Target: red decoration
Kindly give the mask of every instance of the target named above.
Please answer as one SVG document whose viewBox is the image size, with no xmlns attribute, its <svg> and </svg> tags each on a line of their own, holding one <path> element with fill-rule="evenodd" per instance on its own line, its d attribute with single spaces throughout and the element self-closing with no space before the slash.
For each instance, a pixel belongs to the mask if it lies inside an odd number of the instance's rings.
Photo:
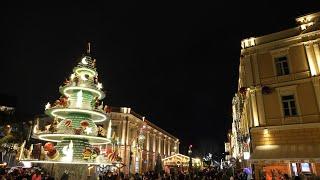
<svg viewBox="0 0 320 180">
<path fill-rule="evenodd" d="M 94 147 L 93 152 L 97 154 L 98 156 L 100 153 L 100 149 L 98 147 Z"/>
<path fill-rule="evenodd" d="M 44 150 L 47 151 L 52 151 L 54 148 L 54 146 L 51 142 L 47 142 L 44 146 Z"/>
<path fill-rule="evenodd" d="M 64 124 L 66 127 L 72 127 L 72 120 L 66 120 Z"/>
<path fill-rule="evenodd" d="M 107 154 L 107 159 L 113 162 L 114 160 L 115 162 L 118 158 L 118 153 L 119 152 L 115 151 L 114 152 Z"/>
<path fill-rule="evenodd" d="M 66 107 L 68 104 L 68 98 L 64 96 L 63 96 L 59 98 L 59 102 L 60 100 L 59 104 L 64 107 Z"/>
<path fill-rule="evenodd" d="M 55 149 L 50 150 L 52 151 L 48 151 L 47 156 L 51 159 L 52 159 L 56 158 L 59 154 L 59 152 Z"/>
<path fill-rule="evenodd" d="M 85 128 L 89 126 L 89 122 L 86 120 L 82 120 L 80 123 L 81 127 Z"/>
</svg>

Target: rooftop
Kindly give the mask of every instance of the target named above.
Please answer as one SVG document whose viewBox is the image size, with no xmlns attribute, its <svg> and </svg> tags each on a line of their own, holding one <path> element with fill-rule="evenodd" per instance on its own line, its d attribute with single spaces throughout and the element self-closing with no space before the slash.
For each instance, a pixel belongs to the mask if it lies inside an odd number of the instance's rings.
<svg viewBox="0 0 320 180">
<path fill-rule="evenodd" d="M 298 26 L 293 28 L 273 33 L 258 37 L 252 37 L 245 39 L 244 38 L 241 42 L 241 46 L 243 50 L 244 49 L 265 44 L 279 40 L 285 39 L 293 37 L 297 37 L 303 34 L 308 34 L 308 33 L 320 30 L 320 12 L 316 12 L 318 13 L 314 13 L 298 17 L 296 20 Z"/>
<path fill-rule="evenodd" d="M 164 134 L 175 140 L 178 140 L 178 138 L 177 138 L 166 131 L 162 129 L 153 123 L 146 119 L 145 118 L 145 117 L 135 112 L 130 108 L 126 107 L 111 107 L 111 112 L 121 113 L 130 114 L 144 122 L 151 127 Z"/>
</svg>

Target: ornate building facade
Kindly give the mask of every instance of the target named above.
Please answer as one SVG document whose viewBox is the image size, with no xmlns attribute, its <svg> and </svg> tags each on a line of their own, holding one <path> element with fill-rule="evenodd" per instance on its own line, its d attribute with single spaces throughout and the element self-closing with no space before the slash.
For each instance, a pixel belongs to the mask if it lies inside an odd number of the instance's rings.
<svg viewBox="0 0 320 180">
<path fill-rule="evenodd" d="M 314 13 L 296 19 L 298 26 L 290 29 L 259 37 L 249 38 L 242 41 L 241 44 L 242 49 L 240 58 L 238 92 L 233 99 L 232 103 L 233 107 L 233 118 L 230 149 L 230 154 L 241 161 L 245 161 L 244 166 L 252 166 L 254 170 L 256 178 L 260 180 L 262 176 L 266 176 L 270 178 L 279 176 L 286 174 L 293 176 L 300 174 L 308 175 L 313 174 L 320 175 L 320 61 L 320 13 Z"/>
<path fill-rule="evenodd" d="M 129 108 L 125 107 L 118 108 L 112 107 L 111 109 L 110 116 L 112 120 L 112 132 L 114 132 L 114 136 L 117 137 L 120 148 L 119 156 L 123 158 L 123 162 L 126 166 L 122 169 L 125 173 L 129 173 L 129 168 L 131 173 L 140 173 L 145 172 L 150 170 L 154 170 L 155 165 L 158 154 L 160 154 L 161 158 L 165 158 L 175 154 L 179 154 L 179 139 L 170 134 L 149 121 L 142 116 L 136 113 Z M 109 124 L 103 124 L 103 125 L 106 130 Z M 141 129 L 143 131 L 141 134 Z"/>
</svg>

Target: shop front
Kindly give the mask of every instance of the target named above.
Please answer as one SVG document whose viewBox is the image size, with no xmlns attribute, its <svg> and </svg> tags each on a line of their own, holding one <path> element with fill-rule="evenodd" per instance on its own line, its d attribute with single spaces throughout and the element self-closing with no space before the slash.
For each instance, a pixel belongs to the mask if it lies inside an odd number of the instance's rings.
<svg viewBox="0 0 320 180">
<path fill-rule="evenodd" d="M 292 144 L 290 145 L 268 145 L 266 149 L 266 147 L 257 146 L 250 160 L 254 167 L 255 173 L 256 178 L 260 179 L 264 176 L 267 180 L 270 179 L 279 179 L 286 174 L 290 177 L 301 176 L 320 176 L 320 157 L 320 150 L 319 152 L 320 145 L 310 144 Z"/>
</svg>

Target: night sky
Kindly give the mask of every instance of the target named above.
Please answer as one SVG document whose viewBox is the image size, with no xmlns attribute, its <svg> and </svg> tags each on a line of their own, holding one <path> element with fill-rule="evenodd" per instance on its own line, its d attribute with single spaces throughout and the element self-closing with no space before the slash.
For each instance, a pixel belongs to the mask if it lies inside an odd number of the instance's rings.
<svg viewBox="0 0 320 180">
<path fill-rule="evenodd" d="M 320 0 L 295 2 L 265 1 L 242 1 L 238 5 L 231 1 L 218 2 L 213 1 L 183 1 L 179 2 L 169 1 L 126 2 L 120 1 L 108 1 L 97 3 L 82 3 L 58 4 L 25 2 L 20 4 L 0 4 L 1 33 L 1 67 L 0 72 L 1 78 L 0 93 L 18 97 L 17 111 L 34 115 L 43 113 L 45 103 L 52 102 L 60 96 L 58 88 L 71 73 L 79 58 L 84 52 L 88 41 L 92 42 L 92 55 L 96 57 L 99 76 L 107 93 L 104 102 L 110 106 L 129 107 L 160 127 L 179 138 L 181 142 L 181 152 L 186 154 L 186 146 L 193 144 L 194 150 L 199 152 L 210 151 L 222 152 L 227 130 L 231 127 L 231 100 L 237 89 L 238 71 L 241 40 L 252 36 L 259 36 L 296 26 L 295 20 L 297 16 L 320 11 Z"/>
</svg>

